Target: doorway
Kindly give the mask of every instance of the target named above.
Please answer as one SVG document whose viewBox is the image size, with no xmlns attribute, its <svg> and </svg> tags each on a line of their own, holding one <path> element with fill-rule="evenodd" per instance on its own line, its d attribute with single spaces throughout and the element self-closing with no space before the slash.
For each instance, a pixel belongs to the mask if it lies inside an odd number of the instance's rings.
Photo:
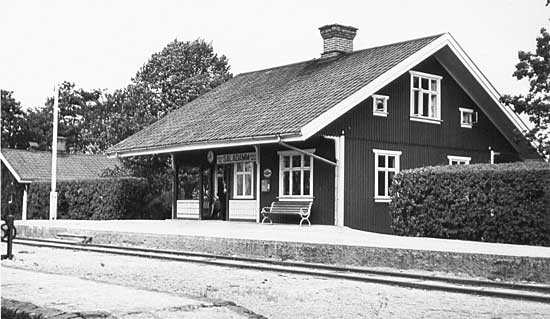
<svg viewBox="0 0 550 319">
<path fill-rule="evenodd" d="M 228 220 L 229 193 L 230 189 L 229 190 L 230 165 L 216 165 L 211 167 L 210 167 L 203 171 L 203 190 L 204 194 L 203 199 L 202 219 L 217 220 Z"/>
</svg>

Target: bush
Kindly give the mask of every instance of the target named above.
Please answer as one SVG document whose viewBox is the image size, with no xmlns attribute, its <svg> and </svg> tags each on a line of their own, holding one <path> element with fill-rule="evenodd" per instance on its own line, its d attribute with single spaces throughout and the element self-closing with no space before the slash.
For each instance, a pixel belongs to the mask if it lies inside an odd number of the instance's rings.
<svg viewBox="0 0 550 319">
<path fill-rule="evenodd" d="M 142 218 L 143 207 L 145 206 L 144 200 L 148 185 L 145 179 L 128 177 L 120 178 L 105 178 L 92 180 L 62 181 L 57 182 L 58 202 L 58 219 L 90 219 L 97 220 Z M 28 209 L 28 219 L 47 219 L 49 215 L 49 196 L 51 184 L 47 183 L 32 183 L 29 190 Z"/>
<path fill-rule="evenodd" d="M 479 164 L 463 166 L 450 166 L 428 167 L 404 171 L 396 175 L 390 191 L 391 196 L 390 211 L 393 231 L 398 235 L 432 237 L 504 243 L 550 246 L 550 164 L 538 162 L 489 165 L 491 164 Z"/>
</svg>

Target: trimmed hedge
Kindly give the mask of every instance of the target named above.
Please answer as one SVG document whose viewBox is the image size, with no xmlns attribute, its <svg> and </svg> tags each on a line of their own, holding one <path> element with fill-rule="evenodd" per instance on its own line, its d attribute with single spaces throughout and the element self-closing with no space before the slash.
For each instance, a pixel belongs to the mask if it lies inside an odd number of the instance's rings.
<svg viewBox="0 0 550 319">
<path fill-rule="evenodd" d="M 97 220 L 142 218 L 143 209 L 145 205 L 144 200 L 148 187 L 146 180 L 141 178 L 126 177 L 118 178 L 104 178 L 92 180 L 64 181 L 58 181 L 56 188 L 58 193 L 58 219 L 68 219 Z M 28 207 L 28 219 L 47 219 L 49 215 L 49 196 L 51 184 L 47 183 L 32 183 L 29 190 Z"/>
<path fill-rule="evenodd" d="M 394 179 L 390 191 L 391 198 L 390 210 L 393 232 L 399 235 L 443 238 L 505 243 L 550 246 L 550 164 L 542 162 L 527 162 L 490 165 L 486 164 L 428 167 L 399 172 Z"/>
</svg>

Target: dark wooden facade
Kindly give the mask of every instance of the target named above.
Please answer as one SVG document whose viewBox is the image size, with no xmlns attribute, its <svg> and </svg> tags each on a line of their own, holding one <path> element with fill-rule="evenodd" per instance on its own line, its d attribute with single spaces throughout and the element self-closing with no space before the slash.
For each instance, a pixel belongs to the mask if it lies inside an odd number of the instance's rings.
<svg viewBox="0 0 550 319">
<path fill-rule="evenodd" d="M 334 141 L 325 137 L 345 135 L 345 166 L 344 225 L 357 229 L 386 233 L 390 232 L 390 222 L 388 203 L 377 203 L 374 199 L 374 149 L 393 151 L 401 151 L 400 162 L 400 170 L 425 166 L 449 164 L 447 156 L 462 156 L 471 158 L 471 163 L 488 163 L 490 159 L 490 149 L 500 153 L 496 161 L 516 161 L 520 159 L 519 154 L 494 125 L 483 110 L 476 104 L 438 61 L 435 57 L 430 57 L 412 70 L 441 76 L 441 124 L 412 121 L 410 117 L 410 72 L 405 73 L 376 93 L 388 96 L 388 117 L 374 116 L 371 96 L 305 142 L 290 144 L 301 149 L 315 149 L 315 154 L 330 160 L 335 160 L 335 148 Z M 313 224 L 335 225 L 335 167 L 314 159 L 313 174 L 313 190 L 314 202 L 310 219 Z M 261 180 L 268 180 L 271 190 L 258 193 L 256 178 L 254 184 L 254 200 L 259 199 L 253 214 L 259 214 L 260 208 L 268 206 L 279 197 L 279 151 L 289 150 L 283 146 L 276 144 L 258 145 L 260 157 L 260 166 L 255 165 L 254 176 L 259 172 Z M 203 168 L 214 167 L 205 160 L 208 150 L 176 154 L 179 165 L 192 164 Z M 472 109 L 478 113 L 478 122 L 471 128 L 462 128 L 460 124 L 460 107 Z M 248 147 L 212 149 L 216 154 L 255 152 L 255 147 Z M 297 223 L 296 217 L 274 217 L 274 222 Z M 230 168 L 226 173 L 226 178 L 231 188 L 233 184 L 233 172 Z M 267 178 L 262 174 L 265 169 L 271 170 L 272 176 Z M 231 191 L 228 199 L 234 199 Z"/>
<path fill-rule="evenodd" d="M 502 154 L 496 160 L 514 161 L 519 159 L 518 153 L 492 123 L 483 112 L 462 89 L 453 78 L 435 58 L 431 57 L 415 67 L 411 70 L 442 76 L 441 85 L 441 124 L 424 123 L 410 120 L 410 75 L 408 71 L 377 93 L 389 96 L 387 117 L 373 116 L 371 97 L 364 101 L 323 130 L 322 134 L 339 135 L 343 130 L 345 138 L 345 225 L 353 228 L 386 233 L 390 232 L 390 221 L 387 203 L 374 203 L 374 149 L 401 151 L 400 164 L 401 170 L 432 165 L 448 164 L 448 155 L 471 157 L 471 163 L 488 163 L 490 159 L 489 147 Z M 474 109 L 479 115 L 479 122 L 471 128 L 461 128 L 459 107 Z"/>
</svg>

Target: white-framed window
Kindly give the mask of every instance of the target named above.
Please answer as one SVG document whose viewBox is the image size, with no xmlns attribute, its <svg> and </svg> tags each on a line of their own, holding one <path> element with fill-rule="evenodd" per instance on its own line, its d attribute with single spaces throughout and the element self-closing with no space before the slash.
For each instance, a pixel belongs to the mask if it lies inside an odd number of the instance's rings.
<svg viewBox="0 0 550 319">
<path fill-rule="evenodd" d="M 476 111 L 475 113 L 473 109 L 465 108 L 459 108 L 460 114 L 460 123 L 462 128 L 472 128 L 473 124 L 477 123 L 477 113 Z"/>
<path fill-rule="evenodd" d="M 279 173 L 279 199 L 311 199 L 313 196 L 313 160 L 311 157 L 296 151 L 279 151 L 278 153 L 280 158 Z M 314 149 L 303 150 L 310 153 L 314 153 Z"/>
<path fill-rule="evenodd" d="M 390 186 L 394 176 L 400 171 L 400 157 L 402 153 L 401 151 L 397 151 L 373 149 L 375 159 L 374 164 L 375 170 L 374 187 L 375 191 L 374 198 L 376 202 L 390 202 L 389 191 L 389 186 Z"/>
<path fill-rule="evenodd" d="M 378 116 L 387 117 L 388 113 L 387 108 L 387 103 L 389 99 L 389 96 L 381 95 L 372 95 L 373 105 L 373 115 Z"/>
<path fill-rule="evenodd" d="M 440 76 L 414 71 L 410 71 L 411 78 L 410 111 L 411 120 L 416 121 L 438 124 L 441 124 L 441 81 L 442 77 Z"/>
<path fill-rule="evenodd" d="M 234 164 L 234 199 L 251 199 L 255 196 L 253 195 L 254 183 L 254 162 L 238 162 Z"/>
<path fill-rule="evenodd" d="M 449 165 L 469 165 L 471 160 L 471 157 L 467 157 L 459 156 L 448 155 Z"/>
</svg>

